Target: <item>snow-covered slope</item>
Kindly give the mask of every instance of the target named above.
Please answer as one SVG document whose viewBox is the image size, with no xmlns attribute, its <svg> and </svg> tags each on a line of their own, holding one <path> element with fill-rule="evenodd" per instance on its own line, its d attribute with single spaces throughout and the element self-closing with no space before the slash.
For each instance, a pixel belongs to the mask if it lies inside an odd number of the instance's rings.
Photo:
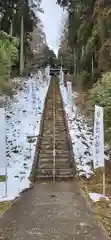
<svg viewBox="0 0 111 240">
<path fill-rule="evenodd" d="M 73 93 L 73 110 L 72 110 L 68 100 L 68 94 L 67 89 L 62 82 L 60 85 L 60 88 L 64 105 L 65 110 L 68 123 L 69 132 L 71 137 L 73 148 L 74 158 L 76 163 L 77 171 L 80 176 L 85 176 L 88 178 L 90 177 L 93 172 L 92 171 L 92 163 L 91 165 L 92 159 L 92 140 L 93 142 L 92 130 L 91 128 L 87 126 L 87 123 L 82 115 L 80 115 L 80 114 L 74 103 L 74 100 L 77 94 L 78 93 Z"/>
<path fill-rule="evenodd" d="M 43 82 L 43 78 L 36 74 L 31 77 L 23 79 L 22 89 L 18 91 L 18 93 L 12 97 L 14 98 L 9 100 L 6 106 L 6 149 L 7 171 L 7 186 L 5 182 L 0 182 L 0 201 L 8 200 L 17 197 L 22 190 L 29 187 L 30 183 L 28 179 L 32 166 L 33 161 L 34 159 L 34 155 L 35 147 L 40 128 L 40 123 L 43 110 L 45 97 L 47 92 L 50 80 Z M 33 136 L 34 141 L 31 143 L 28 142 L 28 137 Z M 4 198 L 5 194 L 5 190 L 7 190 L 7 196 L 8 197 Z"/>
</svg>

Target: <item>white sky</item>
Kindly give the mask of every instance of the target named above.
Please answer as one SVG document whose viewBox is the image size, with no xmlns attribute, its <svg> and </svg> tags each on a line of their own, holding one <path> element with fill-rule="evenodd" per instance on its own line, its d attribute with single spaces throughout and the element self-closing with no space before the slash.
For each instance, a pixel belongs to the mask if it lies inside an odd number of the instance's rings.
<svg viewBox="0 0 111 240">
<path fill-rule="evenodd" d="M 58 50 L 59 40 L 60 29 L 62 16 L 63 11 L 61 7 L 60 9 L 60 6 L 56 4 L 56 0 L 42 0 L 42 2 L 41 6 L 45 13 L 41 14 L 41 19 L 43 23 L 44 27 L 44 31 L 46 35 L 47 42 L 49 47 L 55 51 L 53 52 L 57 53 Z"/>
</svg>

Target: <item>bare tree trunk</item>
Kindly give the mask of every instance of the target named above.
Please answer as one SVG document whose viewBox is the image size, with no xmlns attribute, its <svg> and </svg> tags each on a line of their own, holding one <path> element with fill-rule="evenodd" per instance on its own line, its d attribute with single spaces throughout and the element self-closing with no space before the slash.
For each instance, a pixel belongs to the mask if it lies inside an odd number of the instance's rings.
<svg viewBox="0 0 111 240">
<path fill-rule="evenodd" d="M 20 75 L 22 75 L 24 70 L 24 53 L 23 49 L 24 41 L 24 19 L 22 15 L 21 18 L 21 34 L 20 47 Z"/>
<path fill-rule="evenodd" d="M 10 34 L 12 37 L 13 33 L 13 23 L 11 19 L 10 31 Z"/>
<path fill-rule="evenodd" d="M 91 66 L 92 64 L 91 68 L 92 78 L 93 79 L 94 67 L 94 58 L 92 54 L 92 61 Z"/>
<path fill-rule="evenodd" d="M 85 49 L 83 45 L 82 47 L 82 51 L 81 49 L 82 54 L 82 58 L 84 55 Z"/>
<path fill-rule="evenodd" d="M 74 76 L 76 76 L 76 48 L 74 48 Z"/>
</svg>

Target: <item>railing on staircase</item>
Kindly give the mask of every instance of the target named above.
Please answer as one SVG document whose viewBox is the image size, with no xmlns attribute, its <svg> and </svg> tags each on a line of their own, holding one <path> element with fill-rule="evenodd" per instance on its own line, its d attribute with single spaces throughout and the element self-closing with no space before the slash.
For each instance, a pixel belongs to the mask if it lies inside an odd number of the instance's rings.
<svg viewBox="0 0 111 240">
<path fill-rule="evenodd" d="M 53 181 L 55 181 L 55 176 L 56 178 L 55 174 L 56 176 L 55 165 L 55 158 L 56 154 L 55 145 L 55 85 L 53 80 L 53 174 L 52 172 L 53 176 Z"/>
</svg>

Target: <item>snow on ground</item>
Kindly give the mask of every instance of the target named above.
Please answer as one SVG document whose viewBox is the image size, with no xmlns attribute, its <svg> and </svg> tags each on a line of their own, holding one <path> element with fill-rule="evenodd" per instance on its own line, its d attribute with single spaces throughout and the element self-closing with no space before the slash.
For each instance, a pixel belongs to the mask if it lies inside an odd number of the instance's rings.
<svg viewBox="0 0 111 240">
<path fill-rule="evenodd" d="M 30 183 L 28 179 L 32 166 L 34 158 L 35 147 L 40 127 L 40 123 L 43 110 L 45 97 L 48 89 L 49 83 L 48 81 L 43 82 L 40 70 L 38 74 L 30 76 L 32 77 L 22 79 L 23 83 L 22 85 L 22 89 L 18 91 L 16 95 L 14 95 L 12 99 L 9 100 L 5 110 L 6 110 L 6 150 L 7 172 L 7 182 L 0 182 L 0 201 L 11 200 L 18 196 L 20 192 L 24 189 L 29 187 Z M 33 143 L 28 143 L 28 136 L 33 136 Z M 7 198 L 5 195 L 7 189 Z"/>
<path fill-rule="evenodd" d="M 81 176 L 85 176 L 88 178 L 93 174 L 92 167 L 92 142 L 93 140 L 92 131 L 91 127 L 88 127 L 87 122 L 84 117 L 79 112 L 74 103 L 74 100 L 77 95 L 77 93 L 73 93 L 73 109 L 72 109 L 68 98 L 68 94 L 67 89 L 61 81 L 60 87 L 64 105 L 65 110 L 68 122 L 69 132 L 71 137 L 73 149 L 74 157 L 76 163 L 77 171 L 80 177 Z"/>
<path fill-rule="evenodd" d="M 94 202 L 96 202 L 100 201 L 101 198 L 103 198 L 107 200 L 109 200 L 107 197 L 102 194 L 96 193 L 89 193 L 89 195 L 90 199 Z"/>
<path fill-rule="evenodd" d="M 76 163 L 77 171 L 79 175 L 80 176 L 84 176 L 88 178 L 93 174 L 92 168 L 93 164 L 92 143 L 93 145 L 93 132 L 92 127 L 89 126 L 88 121 L 79 111 L 75 104 L 75 98 L 76 98 L 78 94 L 75 92 L 72 93 L 73 109 L 72 109 L 70 101 L 70 97 L 69 99 L 68 94 L 67 88 L 66 88 L 63 83 L 63 79 L 61 78 L 60 84 L 61 94 L 63 99 L 64 105 L 65 110 L 68 122 L 69 132 L 71 137 L 73 149 L 74 157 Z M 106 161 L 107 159 L 108 161 L 108 156 L 104 155 Z"/>
</svg>

